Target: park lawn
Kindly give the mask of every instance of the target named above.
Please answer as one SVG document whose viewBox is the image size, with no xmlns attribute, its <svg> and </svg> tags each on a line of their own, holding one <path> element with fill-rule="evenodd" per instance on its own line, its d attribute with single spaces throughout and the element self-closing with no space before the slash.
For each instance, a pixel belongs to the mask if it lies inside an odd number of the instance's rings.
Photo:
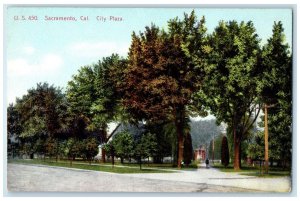
<svg viewBox="0 0 300 201">
<path fill-rule="evenodd" d="M 241 173 L 242 175 L 253 176 L 266 178 L 270 178 L 281 177 L 291 176 L 290 171 L 273 171 L 271 170 L 267 173 L 269 174 L 263 174 L 257 171 L 255 172 Z"/>
<path fill-rule="evenodd" d="M 147 163 L 143 163 L 143 167 L 152 168 L 156 168 L 165 170 L 178 170 L 177 166 L 175 166 L 171 163 L 164 163 L 160 164 L 156 163 L 149 163 L 145 162 Z M 139 167 L 139 164 L 135 163 L 123 163 L 123 164 L 118 161 L 118 162 L 115 163 L 116 165 L 132 167 Z M 197 166 L 193 164 L 189 166 L 185 166 L 180 169 L 182 170 L 196 170 L 197 168 Z"/>
<path fill-rule="evenodd" d="M 213 167 L 218 169 L 223 172 L 236 172 L 242 174 L 240 175 L 254 176 L 266 178 L 283 177 L 287 176 L 291 176 L 291 172 L 287 170 L 283 170 L 276 168 L 274 168 L 270 167 L 269 170 L 268 174 L 263 173 L 264 170 L 259 167 L 248 166 L 246 165 L 242 166 L 241 170 L 237 171 L 234 170 L 232 164 L 230 164 L 226 167 L 225 167 L 219 163 L 217 164 L 210 165 Z"/>
<path fill-rule="evenodd" d="M 56 161 L 45 160 L 45 161 L 37 159 L 28 159 L 22 160 L 24 159 L 21 159 L 17 160 L 9 160 L 8 163 L 29 164 L 33 164 L 51 166 L 61 167 L 74 168 L 87 170 L 100 171 L 107 172 L 124 174 L 129 173 L 171 173 L 175 171 L 162 170 L 160 169 L 148 168 L 143 165 L 141 171 L 139 167 L 140 166 L 132 167 L 128 167 L 124 166 L 122 167 L 116 166 L 112 167 L 111 165 L 107 164 L 103 165 L 94 163 L 90 165 L 88 163 L 83 165 L 81 161 L 79 165 L 79 163 L 75 161 L 73 161 L 72 166 L 71 166 L 70 162 L 64 161 L 60 161 L 56 162 Z"/>
</svg>

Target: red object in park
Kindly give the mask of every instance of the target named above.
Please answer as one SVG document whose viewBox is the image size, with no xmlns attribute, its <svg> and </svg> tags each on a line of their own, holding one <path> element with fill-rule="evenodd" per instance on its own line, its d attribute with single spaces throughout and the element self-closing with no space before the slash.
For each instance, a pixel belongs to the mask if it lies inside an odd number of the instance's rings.
<svg viewBox="0 0 300 201">
<path fill-rule="evenodd" d="M 200 146 L 200 148 L 194 150 L 194 159 L 196 160 L 200 160 L 204 161 L 206 158 L 206 153 L 205 148 L 204 146 Z"/>
</svg>

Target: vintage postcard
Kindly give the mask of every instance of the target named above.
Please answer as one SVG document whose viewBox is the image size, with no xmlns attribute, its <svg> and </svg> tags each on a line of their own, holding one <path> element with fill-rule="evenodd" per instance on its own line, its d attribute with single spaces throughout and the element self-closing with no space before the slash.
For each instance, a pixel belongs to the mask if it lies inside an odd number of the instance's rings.
<svg viewBox="0 0 300 201">
<path fill-rule="evenodd" d="M 33 6 L 9 5 L 4 7 L 4 27 L 6 88 L 7 130 L 7 191 L 11 193 L 22 192 L 115 192 L 145 192 L 149 193 L 176 192 L 213 193 L 221 192 L 258 194 L 263 193 L 277 193 L 288 195 L 293 192 L 292 175 L 293 170 L 292 123 L 293 7 L 218 7 L 136 7 L 66 6 Z"/>
</svg>

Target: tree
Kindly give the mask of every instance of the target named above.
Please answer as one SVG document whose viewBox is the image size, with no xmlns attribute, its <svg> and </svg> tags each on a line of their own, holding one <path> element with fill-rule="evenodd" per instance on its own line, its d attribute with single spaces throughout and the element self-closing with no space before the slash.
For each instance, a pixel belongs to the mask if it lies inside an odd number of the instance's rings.
<svg viewBox="0 0 300 201">
<path fill-rule="evenodd" d="M 176 147 L 176 133 L 173 128 L 169 133 L 168 133 L 166 129 L 165 128 L 168 123 L 166 122 L 147 122 L 149 123 L 145 124 L 145 129 L 144 133 L 151 133 L 155 135 L 157 143 L 158 142 L 159 142 L 157 145 L 156 152 L 154 155 L 154 163 L 163 163 L 163 161 L 164 157 L 168 157 L 172 155 L 172 149 Z"/>
<path fill-rule="evenodd" d="M 18 119 L 18 123 L 20 126 L 19 138 L 20 138 L 22 144 L 26 144 L 26 149 L 27 151 L 30 145 L 31 153 L 32 154 L 36 151 L 40 151 L 44 152 L 45 150 L 39 149 L 40 145 L 41 144 L 35 145 L 35 143 L 47 142 L 45 140 L 51 139 L 56 141 L 61 137 L 61 133 L 66 129 L 66 107 L 65 103 L 64 94 L 60 91 L 62 89 L 51 86 L 47 83 L 38 83 L 36 87 L 28 90 L 27 94 L 22 97 L 17 99 L 15 107 L 19 117 Z M 37 148 L 39 150 L 34 150 Z"/>
<path fill-rule="evenodd" d="M 118 68 L 122 68 L 122 67 L 126 61 L 115 54 L 104 58 L 96 64 L 92 66 L 84 66 L 79 70 L 77 75 L 74 75 L 72 80 L 68 82 L 67 93 L 68 102 L 70 103 L 70 114 L 75 118 L 80 116 L 86 119 L 87 129 L 91 131 L 96 131 L 100 133 L 101 142 L 106 143 L 108 139 L 107 133 L 108 123 L 109 123 L 117 118 L 119 109 L 119 95 L 116 89 L 116 82 L 118 82 L 118 78 L 113 77 L 120 74 L 116 74 Z M 105 162 L 105 153 L 103 149 L 102 161 Z"/>
<path fill-rule="evenodd" d="M 234 169 L 239 170 L 241 166 L 241 158 L 240 154 L 242 141 L 244 140 L 244 136 L 248 131 L 256 119 L 258 114 L 254 118 L 250 118 L 258 106 L 260 108 L 257 98 L 258 94 L 256 89 L 257 83 L 260 78 L 259 57 L 260 55 L 259 40 L 252 22 L 242 22 L 239 24 L 235 21 L 226 22 L 221 21 L 213 33 L 209 38 L 210 45 L 205 48 L 209 56 L 207 60 L 207 64 L 203 68 L 205 75 L 203 79 L 201 90 L 195 96 L 195 102 L 200 102 L 201 108 L 204 104 L 217 119 L 218 122 L 225 122 L 231 128 L 233 137 L 234 147 Z M 195 55 L 196 58 L 200 57 Z"/>
<path fill-rule="evenodd" d="M 7 152 L 9 157 L 10 155 L 13 159 L 14 158 L 19 150 L 20 146 L 19 137 L 21 131 L 21 127 L 19 119 L 20 118 L 19 114 L 16 109 L 16 108 L 13 104 L 9 104 L 9 105 L 7 109 Z"/>
<path fill-rule="evenodd" d="M 155 137 L 156 136 L 150 133 L 148 133 L 143 135 L 142 136 L 139 140 L 138 139 L 135 143 L 134 155 L 135 157 L 138 161 L 140 165 L 140 169 L 142 169 L 142 159 L 147 158 L 151 157 L 149 156 L 154 156 L 155 152 L 156 152 L 157 142 Z"/>
<path fill-rule="evenodd" d="M 264 132 L 257 132 L 253 139 L 253 140 L 249 145 L 247 151 L 247 155 L 253 159 L 256 160 L 262 160 L 264 157 Z"/>
<path fill-rule="evenodd" d="M 183 158 L 184 134 L 185 119 L 188 115 L 188 105 L 190 104 L 192 94 L 200 87 L 197 83 L 200 73 L 197 72 L 197 68 L 189 57 L 185 53 L 185 49 L 192 49 L 196 48 L 201 50 L 201 46 L 198 46 L 199 42 L 195 44 L 188 43 L 189 37 L 195 37 L 201 42 L 205 34 L 204 19 L 198 22 L 193 11 L 189 17 L 186 13 L 183 21 L 178 19 L 170 20 L 168 26 L 169 32 L 162 31 L 154 25 L 146 28 L 145 32 L 138 35 L 134 33 L 132 35 L 132 40 L 128 58 L 128 64 L 124 72 L 124 84 L 119 88 L 123 93 L 123 103 L 129 113 L 133 115 L 137 120 L 156 121 L 160 120 L 163 121 L 168 120 L 174 122 L 176 130 L 178 145 L 178 161 L 177 165 L 180 169 L 180 162 Z"/>
<path fill-rule="evenodd" d="M 90 137 L 86 139 L 83 142 L 83 151 L 86 158 L 89 161 L 90 165 L 93 158 L 98 152 L 98 144 L 99 144 L 96 138 Z"/>
<path fill-rule="evenodd" d="M 223 164 L 226 168 L 228 166 L 229 162 L 229 154 L 228 143 L 227 138 L 228 137 L 224 136 L 222 138 L 221 154 L 221 160 L 222 166 Z"/>
<path fill-rule="evenodd" d="M 68 155 L 68 157 L 70 161 L 70 165 L 72 166 L 72 162 L 75 160 L 76 156 L 81 156 L 83 148 L 83 143 L 77 139 L 73 138 L 69 138 L 66 142 L 64 152 L 67 157 Z"/>
<path fill-rule="evenodd" d="M 55 145 L 57 144 L 54 139 L 50 137 L 51 138 L 47 138 L 44 145 L 45 147 L 46 154 L 50 157 L 50 160 L 57 152 L 57 150 L 55 149 L 59 148 Z"/>
<path fill-rule="evenodd" d="M 130 158 L 133 156 L 134 146 L 134 140 L 131 134 L 127 131 L 125 131 L 118 133 L 113 139 L 115 150 L 115 152 L 116 156 L 121 158 L 121 163 L 123 163 L 125 158 L 129 159 Z"/>
<path fill-rule="evenodd" d="M 258 87 L 261 97 L 261 101 L 267 105 L 272 107 L 268 109 L 268 121 L 269 129 L 270 149 L 274 154 L 275 150 L 277 155 L 282 161 L 284 167 L 287 162 L 291 160 L 291 143 L 292 135 L 291 131 L 292 121 L 292 56 L 289 49 L 289 45 L 285 43 L 285 39 L 283 26 L 281 22 L 275 22 L 273 28 L 273 32 L 272 36 L 262 50 L 262 64 L 263 72 L 261 81 Z M 276 159 L 276 155 L 272 156 L 270 152 L 270 158 Z"/>
<path fill-rule="evenodd" d="M 222 142 L 222 135 L 219 133 L 215 134 L 214 134 L 211 139 L 209 144 L 208 155 L 212 160 L 214 164 L 214 160 L 220 160 L 221 158 L 221 150 L 220 150 Z"/>
</svg>

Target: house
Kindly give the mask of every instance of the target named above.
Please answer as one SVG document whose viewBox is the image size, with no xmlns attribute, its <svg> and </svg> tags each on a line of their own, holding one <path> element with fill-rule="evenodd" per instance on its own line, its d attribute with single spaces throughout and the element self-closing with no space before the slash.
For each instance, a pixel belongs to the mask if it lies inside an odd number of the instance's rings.
<svg viewBox="0 0 300 201">
<path fill-rule="evenodd" d="M 113 123 L 109 124 L 109 128 L 107 133 L 108 135 L 107 140 L 108 138 L 107 142 L 111 141 L 117 134 L 123 131 L 128 131 L 132 134 L 134 139 L 135 139 L 139 136 L 145 131 L 144 129 L 144 125 L 142 122 L 137 125 L 122 123 Z M 95 156 L 95 160 L 101 160 L 102 158 L 102 150 L 103 146 L 107 143 L 103 143 L 98 146 L 99 151 L 97 155 Z"/>
</svg>

